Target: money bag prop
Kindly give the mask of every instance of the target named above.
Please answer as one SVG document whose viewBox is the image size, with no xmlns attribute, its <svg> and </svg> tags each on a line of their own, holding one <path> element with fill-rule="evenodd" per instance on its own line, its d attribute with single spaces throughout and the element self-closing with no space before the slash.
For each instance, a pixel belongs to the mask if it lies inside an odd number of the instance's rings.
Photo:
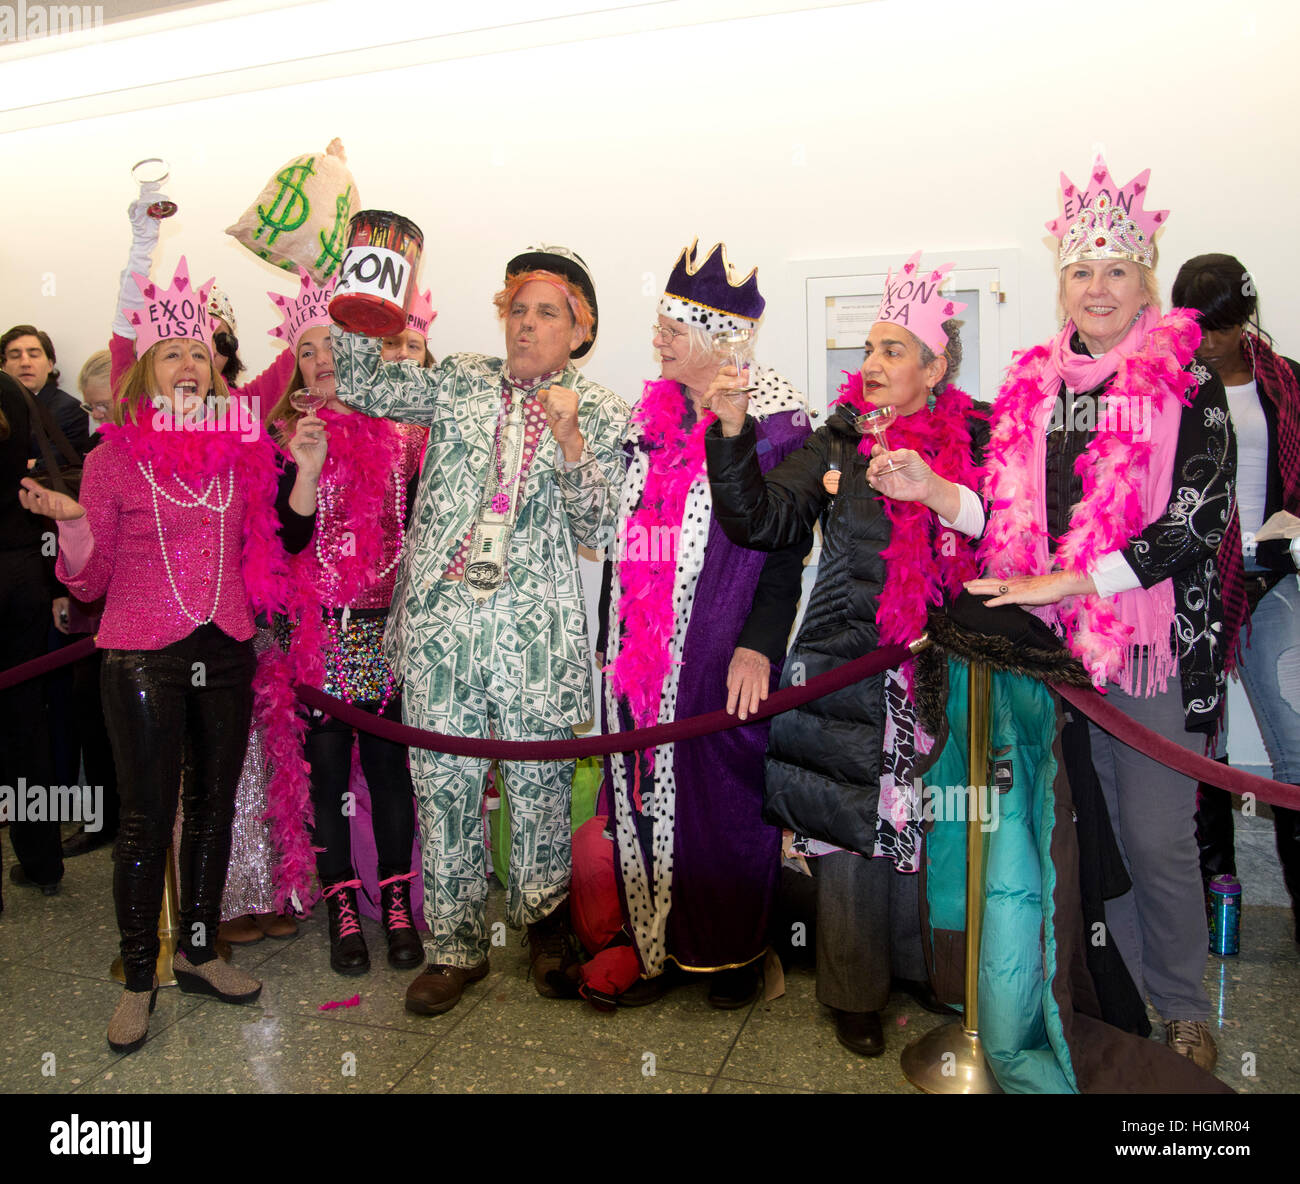
<svg viewBox="0 0 1300 1184">
<path fill-rule="evenodd" d="M 255 200 L 226 233 L 261 258 L 287 270 L 306 272 L 321 286 L 338 272 L 347 240 L 347 226 L 353 214 L 361 208 L 357 187 L 348 166 L 341 141 L 335 138 L 324 152 L 297 156 L 275 172 Z"/>
</svg>

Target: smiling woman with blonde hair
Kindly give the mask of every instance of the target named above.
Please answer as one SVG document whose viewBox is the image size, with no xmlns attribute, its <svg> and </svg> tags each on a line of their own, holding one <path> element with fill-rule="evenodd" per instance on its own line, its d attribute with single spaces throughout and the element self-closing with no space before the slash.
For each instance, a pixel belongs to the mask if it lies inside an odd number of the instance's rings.
<svg viewBox="0 0 1300 1184">
<path fill-rule="evenodd" d="M 1225 659 L 1235 647 L 1235 616 L 1225 618 L 1218 552 L 1236 525 L 1234 498 L 1235 447 L 1222 382 L 1193 358 L 1202 333 L 1184 309 L 1161 318 L 1154 296 L 1155 235 L 1169 212 L 1144 208 L 1149 169 L 1120 187 L 1099 158 L 1082 188 L 1063 178 L 1063 214 L 1047 224 L 1057 239 L 1066 324 L 1052 340 L 1017 356 L 994 406 L 985 491 L 991 510 L 980 554 L 985 576 L 966 585 L 990 605 L 1022 605 L 1053 627 L 1113 704 L 1144 726 L 1196 751 L 1220 725 L 1225 699 Z M 1209 1003 L 1202 982 L 1208 940 L 1193 824 L 1196 784 L 1119 742 L 1094 724 L 1090 729 L 1092 760 L 1133 888 L 1105 905 L 1106 924 L 1138 989 L 1165 1018 L 1168 1045 L 1210 1070 L 1217 1056 L 1209 1025 Z"/>
</svg>

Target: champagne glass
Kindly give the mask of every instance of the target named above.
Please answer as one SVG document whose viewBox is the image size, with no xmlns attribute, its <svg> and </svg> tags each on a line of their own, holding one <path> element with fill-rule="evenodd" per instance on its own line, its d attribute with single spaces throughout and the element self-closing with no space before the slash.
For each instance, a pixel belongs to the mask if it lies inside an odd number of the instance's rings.
<svg viewBox="0 0 1300 1184">
<path fill-rule="evenodd" d="M 158 157 L 144 158 L 132 166 L 131 173 L 133 179 L 140 187 L 142 197 L 152 196 L 160 191 L 162 186 L 169 178 L 169 167 L 166 161 Z M 173 216 L 178 210 L 177 204 L 167 199 L 160 199 L 151 203 L 147 209 L 146 213 L 157 221 Z"/>
<path fill-rule="evenodd" d="M 751 339 L 753 330 L 746 328 L 735 328 L 715 331 L 710 334 L 716 355 L 721 363 L 729 363 L 735 367 L 739 378 L 744 378 L 745 367 L 749 364 L 742 361 L 739 350 Z M 734 389 L 734 393 L 751 393 L 757 389 L 754 385 L 748 384 Z"/>
<path fill-rule="evenodd" d="M 323 407 L 326 401 L 326 395 L 317 387 L 310 386 L 302 388 L 291 393 L 289 400 L 291 406 L 305 416 L 313 415 Z"/>
<path fill-rule="evenodd" d="M 858 431 L 863 434 L 870 433 L 884 451 L 889 451 L 889 446 L 886 440 L 886 429 L 896 420 L 897 414 L 895 406 L 885 406 L 883 407 L 873 407 L 858 417 L 857 424 Z M 886 473 L 900 471 L 905 467 L 891 461 L 883 464 L 879 471 Z"/>
</svg>

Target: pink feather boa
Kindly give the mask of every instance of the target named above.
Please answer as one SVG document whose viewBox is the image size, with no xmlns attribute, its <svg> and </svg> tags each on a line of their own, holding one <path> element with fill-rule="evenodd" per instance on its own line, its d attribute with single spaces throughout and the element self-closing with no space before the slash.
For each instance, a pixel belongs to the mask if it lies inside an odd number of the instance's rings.
<svg viewBox="0 0 1300 1184">
<path fill-rule="evenodd" d="M 391 555 L 398 540 L 386 538 L 383 523 L 385 496 L 402 461 L 400 429 L 391 421 L 321 409 L 329 434 L 328 455 L 321 477 L 322 484 L 333 482 L 342 492 L 340 503 L 344 512 L 327 520 L 318 515 L 316 527 L 329 550 L 334 579 L 327 590 L 314 544 L 290 559 L 281 594 L 282 610 L 295 627 L 287 653 L 272 645 L 261 657 L 254 683 L 254 720 L 264 733 L 264 743 L 272 772 L 267 788 L 267 821 L 280 858 L 273 875 L 277 910 L 282 910 L 293 892 L 305 906 L 315 897 L 311 890 L 316 860 L 309 836 L 314 820 L 310 789 L 310 770 L 303 753 L 308 721 L 298 708 L 294 687 L 299 682 L 318 688 L 323 683 L 326 636 L 321 610 L 343 607 L 357 599 Z M 335 545 L 350 533 L 351 551 Z"/>
<path fill-rule="evenodd" d="M 651 540 L 677 539 L 690 486 L 704 468 L 704 434 L 717 417 L 710 411 L 702 411 L 694 425 L 687 431 L 687 399 L 678 383 L 670 380 L 647 381 L 632 419 L 639 427 L 649 466 L 640 506 L 619 531 L 621 595 L 618 606 L 620 625 L 619 652 L 607 669 L 613 691 L 628 702 L 635 728 L 658 723 L 662 689 L 671 665 L 670 649 L 676 621 L 673 606 L 676 554 L 651 560 L 628 557 L 638 551 L 645 552 Z"/>
<path fill-rule="evenodd" d="M 1190 362 L 1201 337 L 1194 316 L 1175 309 L 1157 323 L 1138 351 L 1120 360 L 1105 401 L 1125 408 L 1125 414 L 1100 415 L 1100 426 L 1077 466 L 1083 477 L 1083 495 L 1055 552 L 1059 568 L 1083 575 L 1105 554 L 1120 550 L 1148 524 L 1143 503 L 1159 426 L 1168 412 L 1189 404 L 1196 379 L 1183 368 Z M 1051 380 L 1050 347 L 1043 344 L 1018 356 L 998 396 L 986 461 L 986 494 L 990 503 L 988 525 L 978 554 L 988 574 L 996 577 L 1050 572 L 1045 523 L 1039 520 L 1037 494 L 1044 477 L 1031 471 L 1035 444 L 1033 429 L 1057 395 L 1059 384 Z M 1081 660 L 1098 687 L 1117 678 L 1129 693 L 1137 694 L 1134 627 L 1123 620 L 1111 599 L 1091 595 L 1068 598 L 1038 614 L 1063 634 L 1072 653 Z M 1164 684 L 1176 662 L 1166 634 L 1148 639 L 1156 658 L 1148 664 L 1148 691 Z M 1171 609 L 1156 612 L 1159 623 L 1172 624 Z"/>
<path fill-rule="evenodd" d="M 977 573 L 973 542 L 952 529 L 941 527 L 936 514 L 922 503 L 885 498 L 881 499 L 890 523 L 890 541 L 882 553 L 886 574 L 876 616 L 881 644 L 904 644 L 924 631 L 929 606 L 939 606 L 959 592 L 963 583 Z M 981 471 L 971 458 L 970 416 L 983 416 L 964 392 L 950 385 L 936 397 L 933 409 L 897 418 L 886 434 L 891 449 L 913 449 L 925 459 L 939 476 L 977 491 Z M 845 402 L 861 412 L 872 406 L 864 397 L 861 372 L 848 373 L 832 406 Z M 875 440 L 868 434 L 859 443 L 859 453 L 869 457 Z"/>
</svg>

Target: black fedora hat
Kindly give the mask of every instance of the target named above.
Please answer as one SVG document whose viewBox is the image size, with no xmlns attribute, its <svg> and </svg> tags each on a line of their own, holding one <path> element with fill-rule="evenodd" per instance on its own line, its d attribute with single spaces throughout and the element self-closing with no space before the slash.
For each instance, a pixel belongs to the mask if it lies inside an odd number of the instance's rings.
<svg viewBox="0 0 1300 1184">
<path fill-rule="evenodd" d="M 510 260 L 505 269 L 506 279 L 522 272 L 541 270 L 553 272 L 568 280 L 581 290 L 589 302 L 593 316 L 593 325 L 590 337 L 570 353 L 572 358 L 582 358 L 589 352 L 596 340 L 599 316 L 594 284 L 587 266 L 580 256 L 566 247 L 554 245 L 530 247 Z"/>
</svg>

